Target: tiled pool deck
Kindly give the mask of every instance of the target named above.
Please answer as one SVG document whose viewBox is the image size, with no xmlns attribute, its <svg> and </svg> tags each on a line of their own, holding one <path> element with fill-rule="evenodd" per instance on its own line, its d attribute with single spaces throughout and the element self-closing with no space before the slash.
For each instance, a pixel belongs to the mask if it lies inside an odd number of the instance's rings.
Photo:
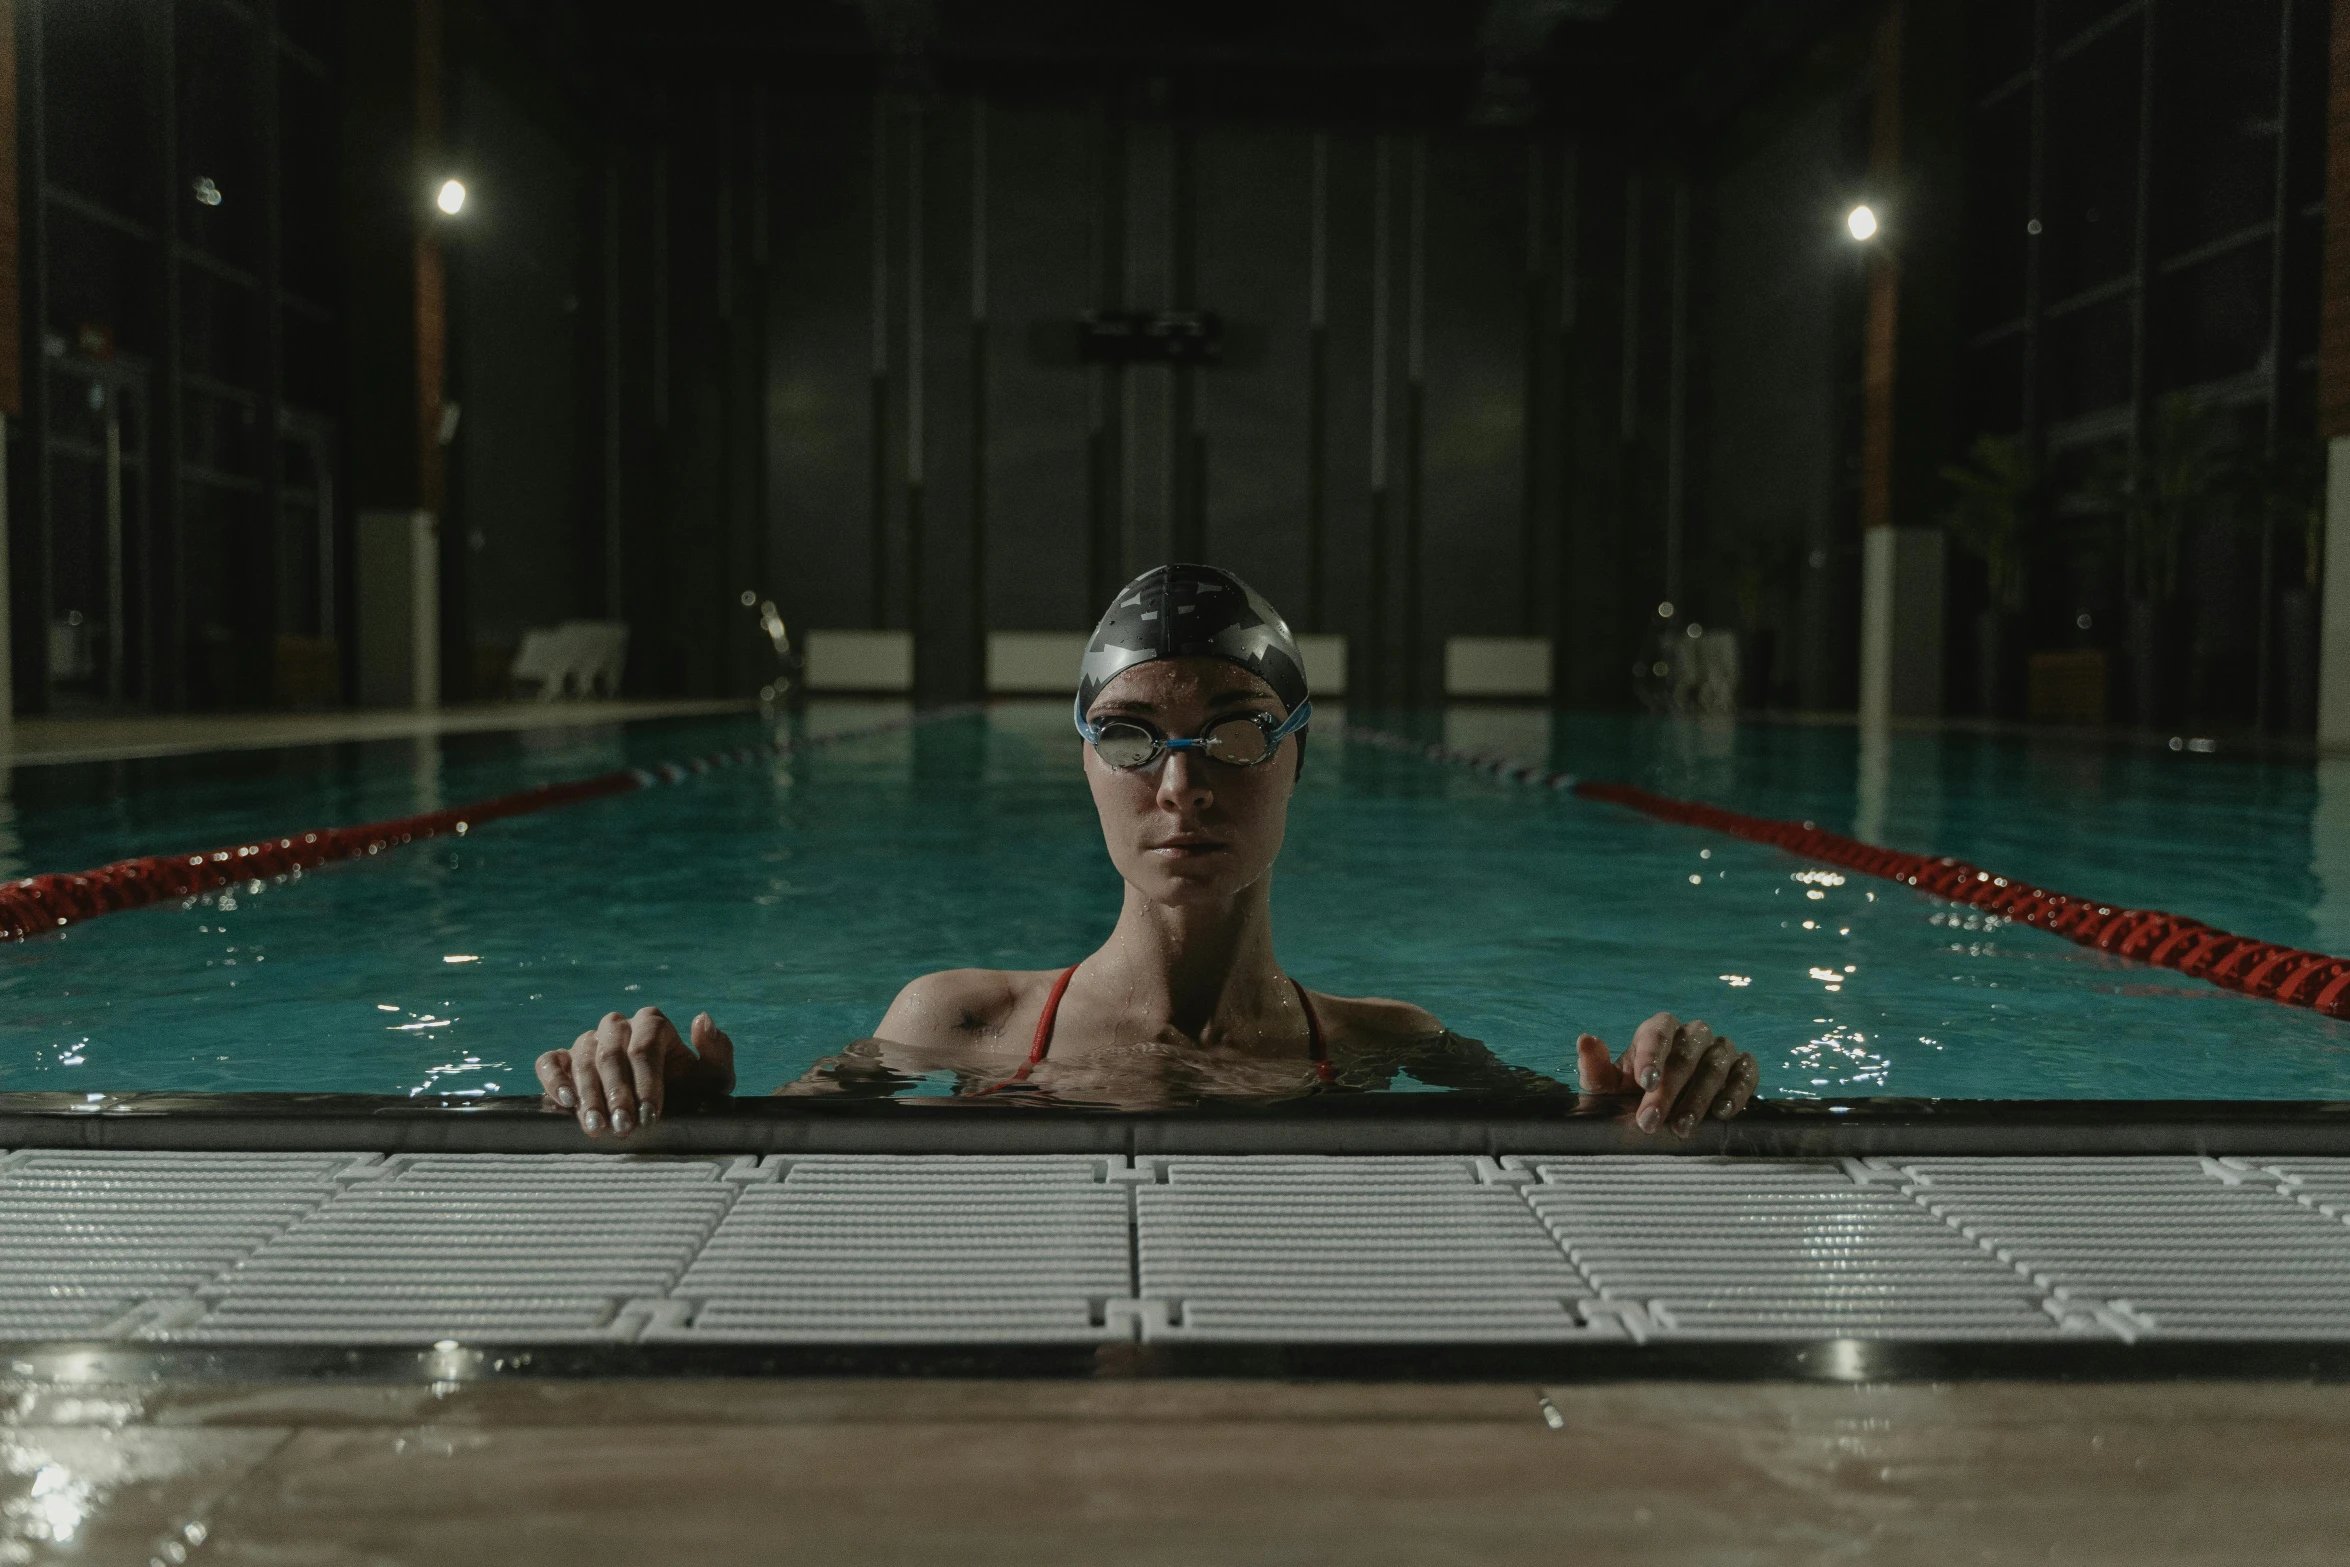
<svg viewBox="0 0 2350 1567">
<path fill-rule="evenodd" d="M 2132 1344 L 2177 1341 L 2350 1341 L 2350 1159 L 2214 1156 L 1752 1159 L 1633 1156 L 566 1155 L 134 1152 L 30 1148 L 0 1156 L 0 1340 L 101 1342 L 126 1346 L 702 1344 L 1618 1344 L 1851 1340 Z"/>
<path fill-rule="evenodd" d="M 1093 1563 L 1812 1563 L 2337 1561 L 2350 1514 L 2350 1159 L 2328 1154 L 1637 1156 L 1615 1154 L 589 1153 L 48 1148 L 0 1153 L 0 1558 L 0 1562 L 568 1564 L 575 1561 Z"/>
</svg>

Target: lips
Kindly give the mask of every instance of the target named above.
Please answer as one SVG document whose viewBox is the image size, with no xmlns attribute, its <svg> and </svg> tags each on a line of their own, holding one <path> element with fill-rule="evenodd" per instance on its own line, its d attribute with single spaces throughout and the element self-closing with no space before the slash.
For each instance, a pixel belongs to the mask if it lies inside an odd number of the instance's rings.
<svg viewBox="0 0 2350 1567">
<path fill-rule="evenodd" d="M 1224 842 L 1201 835 L 1184 835 L 1171 837 L 1150 846 L 1150 852 L 1162 854 L 1177 858 L 1192 858 L 1222 852 L 1228 847 Z"/>
</svg>

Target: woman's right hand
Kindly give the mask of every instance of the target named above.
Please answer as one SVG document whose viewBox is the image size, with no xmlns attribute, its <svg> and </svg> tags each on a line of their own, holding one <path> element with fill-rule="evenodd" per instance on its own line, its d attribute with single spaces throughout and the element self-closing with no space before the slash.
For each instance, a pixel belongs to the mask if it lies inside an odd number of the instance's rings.
<svg viewBox="0 0 2350 1567">
<path fill-rule="evenodd" d="M 605 1015 L 595 1030 L 581 1034 L 569 1049 L 545 1052 L 536 1061 L 536 1074 L 551 1105 L 574 1113 L 589 1137 L 625 1136 L 659 1118 L 673 1096 L 725 1096 L 735 1087 L 733 1044 L 705 1011 L 692 1020 L 690 1047 L 660 1010 L 647 1005 L 630 1018 L 616 1012 Z"/>
</svg>

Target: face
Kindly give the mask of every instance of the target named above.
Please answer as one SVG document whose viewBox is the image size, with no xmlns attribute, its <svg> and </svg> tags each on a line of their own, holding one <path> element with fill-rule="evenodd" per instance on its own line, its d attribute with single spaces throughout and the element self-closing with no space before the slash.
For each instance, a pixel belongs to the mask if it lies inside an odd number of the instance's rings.
<svg viewBox="0 0 2350 1567">
<path fill-rule="evenodd" d="M 1088 744 L 1084 764 L 1111 857 L 1126 882 L 1156 903 L 1209 905 L 1229 901 L 1267 877 L 1281 847 L 1296 774 L 1298 737 L 1291 736 L 1260 766 L 1237 767 L 1206 759 L 1199 750 L 1164 751 L 1156 762 L 1135 770 L 1111 769 Z M 1222 659 L 1193 658 L 1152 661 L 1126 670 L 1104 687 L 1086 716 L 1096 726 L 1116 716 L 1143 720 L 1170 737 L 1194 737 L 1216 720 L 1261 713 L 1277 721 L 1286 715 L 1280 700 L 1263 680 Z"/>
</svg>

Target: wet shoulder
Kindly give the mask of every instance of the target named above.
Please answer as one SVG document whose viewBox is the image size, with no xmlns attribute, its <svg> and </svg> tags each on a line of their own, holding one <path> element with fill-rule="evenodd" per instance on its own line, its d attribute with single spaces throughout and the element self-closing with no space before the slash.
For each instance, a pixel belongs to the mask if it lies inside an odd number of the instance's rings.
<svg viewBox="0 0 2350 1567">
<path fill-rule="evenodd" d="M 998 1037 L 1023 1016 L 1037 1013 L 1059 970 L 1022 971 L 969 968 L 931 972 L 908 983 L 893 1001 L 876 1033 L 881 1037 L 910 1044 L 984 1041 Z"/>
<path fill-rule="evenodd" d="M 1345 997 L 1309 992 L 1331 1049 L 1391 1049 L 1443 1035 L 1445 1026 L 1432 1013 L 1412 1003 L 1383 997 Z"/>
</svg>

